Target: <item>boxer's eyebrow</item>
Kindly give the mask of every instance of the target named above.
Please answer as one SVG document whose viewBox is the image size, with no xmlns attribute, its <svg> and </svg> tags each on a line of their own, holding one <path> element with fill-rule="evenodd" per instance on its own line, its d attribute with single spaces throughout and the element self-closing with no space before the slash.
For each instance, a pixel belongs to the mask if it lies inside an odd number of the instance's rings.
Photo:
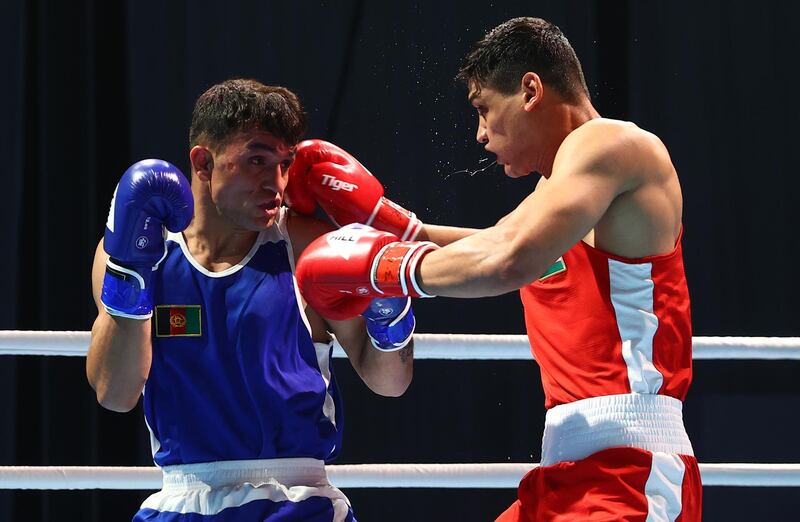
<svg viewBox="0 0 800 522">
<path fill-rule="evenodd" d="M 275 148 L 265 143 L 257 141 L 247 143 L 247 148 L 251 150 L 265 150 L 269 152 L 276 153 L 277 151 Z"/>
</svg>

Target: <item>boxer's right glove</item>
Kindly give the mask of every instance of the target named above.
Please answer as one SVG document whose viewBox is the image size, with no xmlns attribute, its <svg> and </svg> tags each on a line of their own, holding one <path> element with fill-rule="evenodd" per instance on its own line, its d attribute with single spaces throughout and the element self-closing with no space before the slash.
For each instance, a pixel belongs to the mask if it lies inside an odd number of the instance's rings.
<svg viewBox="0 0 800 522">
<path fill-rule="evenodd" d="M 334 320 L 345 320 L 364 313 L 375 297 L 434 297 L 422 290 L 416 281 L 415 271 L 418 264 L 424 257 L 438 246 L 430 242 L 399 241 L 397 236 L 362 225 L 354 224 L 326 234 L 314 240 L 302 253 L 296 265 L 296 276 L 301 292 L 310 306 L 325 317 Z"/>
<path fill-rule="evenodd" d="M 112 315 L 144 320 L 152 316 L 153 303 L 151 281 L 153 272 L 166 253 L 163 226 L 173 232 L 183 231 L 192 219 L 194 206 L 190 184 L 177 167 L 162 160 L 150 159 L 137 162 L 128 168 L 119 181 L 112 200 L 104 235 L 104 249 L 109 255 L 101 295 L 101 300 L 107 312 Z"/>
<path fill-rule="evenodd" d="M 386 297 L 386 298 L 373 298 L 362 315 L 366 318 L 366 328 L 372 344 L 376 348 L 382 351 L 394 351 L 402 349 L 410 342 L 415 329 L 415 319 L 411 305 L 411 297 Z"/>
<path fill-rule="evenodd" d="M 374 176 L 350 154 L 333 144 L 322 140 L 314 139 L 301 142 L 297 147 L 293 163 L 288 170 L 288 183 L 285 193 L 287 205 L 300 214 L 312 215 L 317 203 L 338 226 L 354 223 L 361 223 L 396 235 L 403 240 L 414 240 L 423 226 L 422 222 L 411 212 L 384 197 L 384 189 L 379 180 Z"/>
</svg>

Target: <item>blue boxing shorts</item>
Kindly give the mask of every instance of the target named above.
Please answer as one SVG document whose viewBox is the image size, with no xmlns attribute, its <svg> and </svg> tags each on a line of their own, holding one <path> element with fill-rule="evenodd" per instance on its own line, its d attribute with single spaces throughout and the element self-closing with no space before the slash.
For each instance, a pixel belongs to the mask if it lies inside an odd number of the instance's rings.
<svg viewBox="0 0 800 522">
<path fill-rule="evenodd" d="M 300 522 L 356 522 L 349 501 L 341 491 L 329 483 L 323 461 L 307 458 L 288 458 L 284 459 L 230 461 L 168 466 L 163 467 L 163 489 L 145 500 L 132 521 L 185 522 Z"/>
</svg>

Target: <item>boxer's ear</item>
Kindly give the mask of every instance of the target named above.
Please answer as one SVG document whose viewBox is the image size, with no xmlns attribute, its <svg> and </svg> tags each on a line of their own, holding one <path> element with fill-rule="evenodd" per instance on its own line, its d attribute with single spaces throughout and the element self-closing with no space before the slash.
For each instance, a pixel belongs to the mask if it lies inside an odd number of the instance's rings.
<svg viewBox="0 0 800 522">
<path fill-rule="evenodd" d="M 205 181 L 210 180 L 214 165 L 212 153 L 208 148 L 197 145 L 190 150 L 189 156 L 193 172 L 200 180 Z"/>
<path fill-rule="evenodd" d="M 543 87 L 540 76 L 533 72 L 526 72 L 523 76 L 521 82 L 521 87 L 524 103 L 524 110 L 530 112 L 541 101 L 543 93 Z"/>
</svg>

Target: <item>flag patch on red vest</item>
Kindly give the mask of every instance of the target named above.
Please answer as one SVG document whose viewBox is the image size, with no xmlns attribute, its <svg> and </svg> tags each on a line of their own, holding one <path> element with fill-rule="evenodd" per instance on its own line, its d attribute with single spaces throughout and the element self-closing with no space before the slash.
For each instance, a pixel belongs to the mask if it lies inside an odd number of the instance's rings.
<svg viewBox="0 0 800 522">
<path fill-rule="evenodd" d="M 558 274 L 566 271 L 567 267 L 563 259 L 563 257 L 559 257 L 544 273 L 538 280 L 541 281 Z"/>
</svg>

